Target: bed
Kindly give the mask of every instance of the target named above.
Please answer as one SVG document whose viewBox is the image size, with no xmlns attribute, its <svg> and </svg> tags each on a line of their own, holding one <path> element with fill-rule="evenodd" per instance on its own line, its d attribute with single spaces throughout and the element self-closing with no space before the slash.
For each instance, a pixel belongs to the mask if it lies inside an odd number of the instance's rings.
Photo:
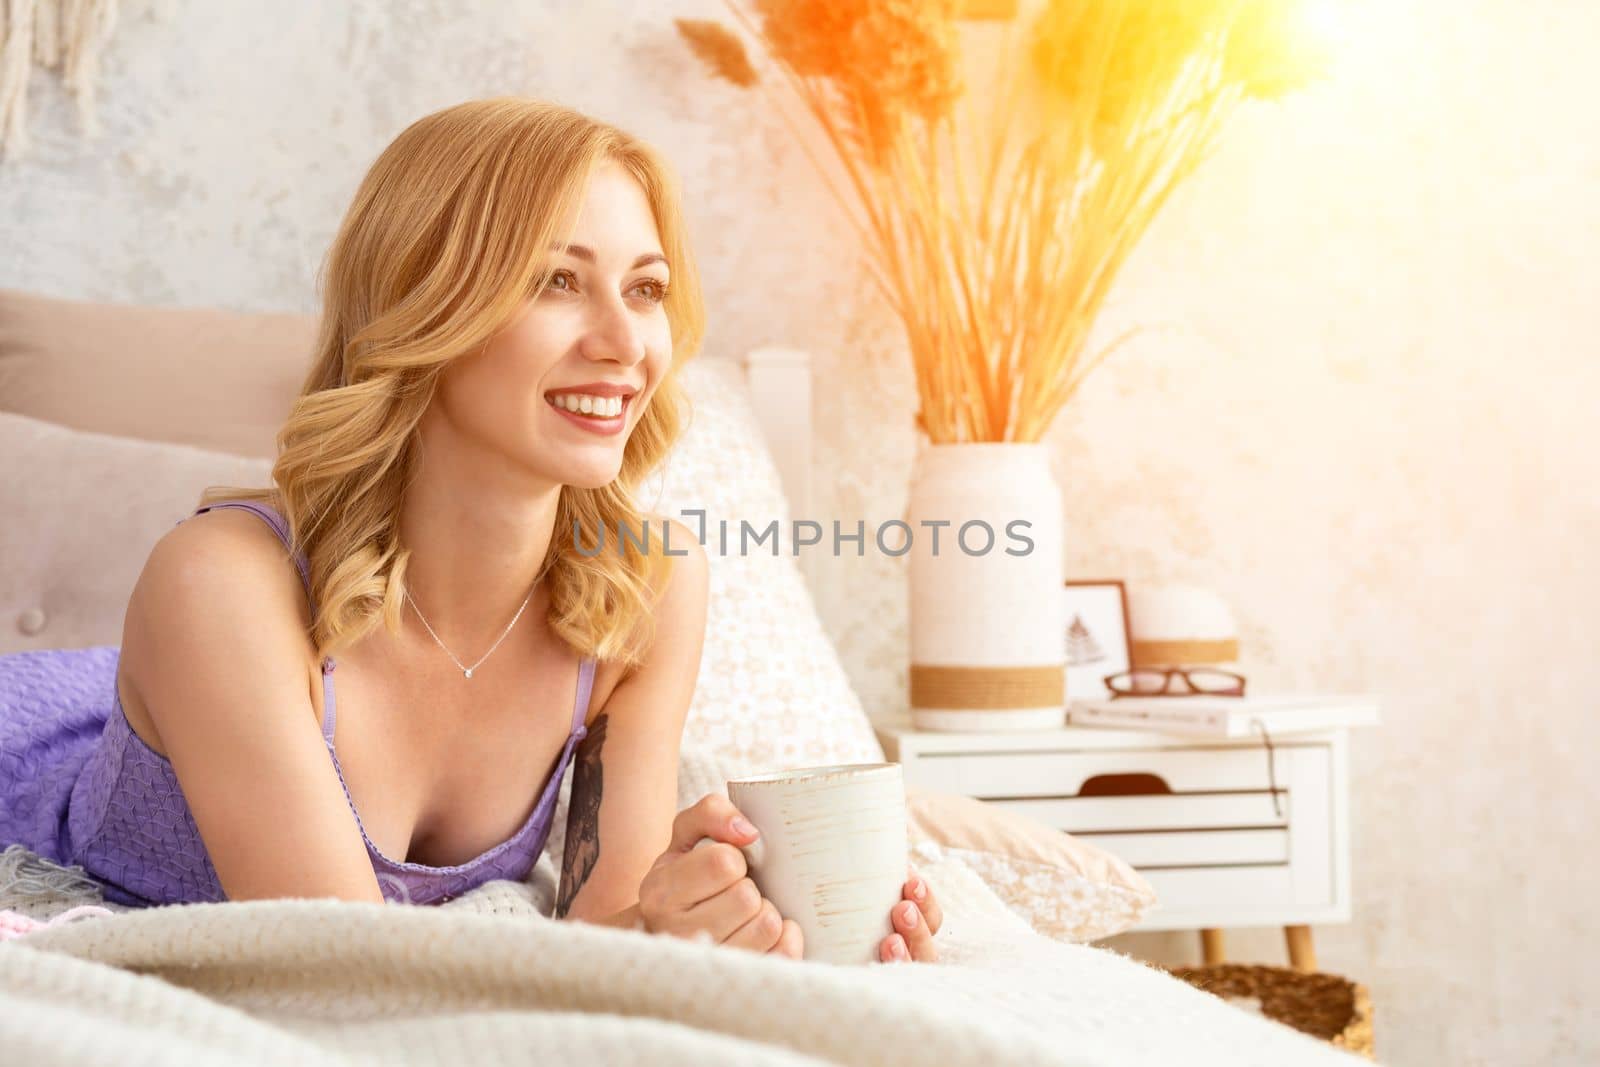
<svg viewBox="0 0 1600 1067">
<path fill-rule="evenodd" d="M 438 907 L 419 908 L 320 900 L 255 901 L 128 910 L 103 904 L 93 886 L 13 849 L 0 867 L 0 906 L 39 920 L 87 912 L 0 942 L 0 1044 L 6 1064 L 157 1063 L 419 1064 L 520 1062 L 783 1065 L 818 1064 L 1334 1064 L 1350 1055 L 1227 1003 L 1118 952 L 1049 938 L 1030 927 L 969 867 L 951 857 L 921 865 L 946 906 L 940 963 L 846 967 L 762 957 L 688 941 L 550 920 L 565 818 L 559 809 L 549 847 L 527 882 L 494 881 Z M 152 394 L 143 415 L 122 405 L 69 404 L 73 389 L 128 390 L 114 367 L 96 378 L 66 346 L 74 322 L 104 309 L 23 298 L 58 352 L 16 363 L 16 313 L 0 297 L 0 508 L 8 517 L 0 544 L 0 651 L 116 643 L 127 592 L 150 544 L 208 483 L 261 484 L 270 464 L 260 452 L 201 438 L 158 408 L 185 400 Z M 707 644 L 680 764 L 680 807 L 751 769 L 881 759 L 881 751 L 806 592 L 806 557 L 713 556 Z M 812 473 L 809 361 L 801 350 L 768 347 L 740 357 L 704 355 L 684 373 L 696 414 L 679 450 L 648 487 L 656 510 L 671 516 L 684 506 L 761 525 L 808 513 Z M 303 338 L 304 322 L 244 323 L 257 345 L 268 326 Z M 239 433 L 250 413 L 212 411 L 221 433 Z M 219 390 L 266 389 L 247 366 Z M 146 366 L 179 356 L 122 352 L 121 361 Z M 273 389 L 296 378 L 274 370 Z M 256 420 L 269 427 L 276 400 Z M 124 323 L 122 337 L 147 335 Z"/>
</svg>

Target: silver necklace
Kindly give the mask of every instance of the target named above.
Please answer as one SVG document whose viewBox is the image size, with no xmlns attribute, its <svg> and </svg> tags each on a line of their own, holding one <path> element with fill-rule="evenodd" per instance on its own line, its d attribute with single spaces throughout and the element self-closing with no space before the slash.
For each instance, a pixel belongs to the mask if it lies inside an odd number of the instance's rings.
<svg viewBox="0 0 1600 1067">
<path fill-rule="evenodd" d="M 470 679 L 475 669 L 479 666 L 496 650 L 513 628 L 530 601 L 532 594 L 538 583 L 536 581 L 519 609 L 493 646 L 475 663 L 470 667 L 466 667 L 444 644 L 429 624 L 407 588 L 405 595 L 425 627 L 433 638 L 464 674 L 465 678 Z"/>
</svg>

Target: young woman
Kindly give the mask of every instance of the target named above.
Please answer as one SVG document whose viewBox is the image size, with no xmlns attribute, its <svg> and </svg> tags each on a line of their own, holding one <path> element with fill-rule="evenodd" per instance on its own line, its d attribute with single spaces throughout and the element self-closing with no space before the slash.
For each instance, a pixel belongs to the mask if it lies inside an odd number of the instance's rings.
<svg viewBox="0 0 1600 1067">
<path fill-rule="evenodd" d="M 645 929 L 799 958 L 801 932 L 754 889 L 739 848 L 755 836 L 724 796 L 711 795 L 675 814 L 678 748 L 704 641 L 708 559 L 686 526 L 640 511 L 632 490 L 677 438 L 682 398 L 674 371 L 699 346 L 704 316 L 673 177 L 655 152 L 617 129 L 550 103 L 504 97 L 454 106 L 413 123 L 378 157 L 345 217 L 325 265 L 323 321 L 311 372 L 281 432 L 271 490 L 214 490 L 154 547 L 129 600 L 121 649 L 30 653 L 0 661 L 4 745 L 29 755 L 0 790 L 0 844 L 19 842 L 51 860 L 82 865 L 115 901 L 138 904 L 293 896 L 437 903 L 492 878 L 526 878 L 545 844 L 562 774 L 575 765 L 556 916 Z M 910 871 L 880 958 L 933 960 L 941 912 L 927 884 Z M 96 669 L 107 681 L 100 721 L 81 706 L 53 717 L 19 711 L 18 677 L 83 685 Z"/>
</svg>

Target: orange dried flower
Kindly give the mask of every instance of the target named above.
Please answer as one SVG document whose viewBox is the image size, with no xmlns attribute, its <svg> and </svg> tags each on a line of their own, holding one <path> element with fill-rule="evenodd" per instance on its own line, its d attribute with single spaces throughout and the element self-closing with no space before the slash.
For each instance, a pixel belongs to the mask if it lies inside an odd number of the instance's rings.
<svg viewBox="0 0 1600 1067">
<path fill-rule="evenodd" d="M 831 80 L 845 97 L 873 113 L 875 120 L 891 127 L 902 115 L 915 115 L 931 121 L 947 115 L 962 90 L 955 25 L 957 0 L 755 0 L 754 8 L 762 17 L 762 33 L 774 55 L 800 75 Z"/>
<path fill-rule="evenodd" d="M 702 60 L 714 75 L 746 88 L 756 84 L 757 77 L 742 43 L 736 35 L 718 23 L 706 20 L 674 19 L 675 26 L 688 45 L 692 53 Z"/>
</svg>

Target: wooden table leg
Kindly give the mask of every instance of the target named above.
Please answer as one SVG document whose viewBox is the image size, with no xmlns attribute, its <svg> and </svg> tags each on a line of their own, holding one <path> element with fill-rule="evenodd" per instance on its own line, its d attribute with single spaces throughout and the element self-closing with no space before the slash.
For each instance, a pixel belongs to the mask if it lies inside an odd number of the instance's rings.
<svg viewBox="0 0 1600 1067">
<path fill-rule="evenodd" d="M 1304 972 L 1311 972 L 1317 969 L 1316 959 L 1310 927 L 1305 925 L 1291 925 L 1284 928 L 1290 963 L 1293 969 Z"/>
<path fill-rule="evenodd" d="M 1208 966 L 1225 962 L 1225 956 L 1223 930 L 1214 928 L 1205 928 L 1200 930 L 1203 964 Z"/>
</svg>

